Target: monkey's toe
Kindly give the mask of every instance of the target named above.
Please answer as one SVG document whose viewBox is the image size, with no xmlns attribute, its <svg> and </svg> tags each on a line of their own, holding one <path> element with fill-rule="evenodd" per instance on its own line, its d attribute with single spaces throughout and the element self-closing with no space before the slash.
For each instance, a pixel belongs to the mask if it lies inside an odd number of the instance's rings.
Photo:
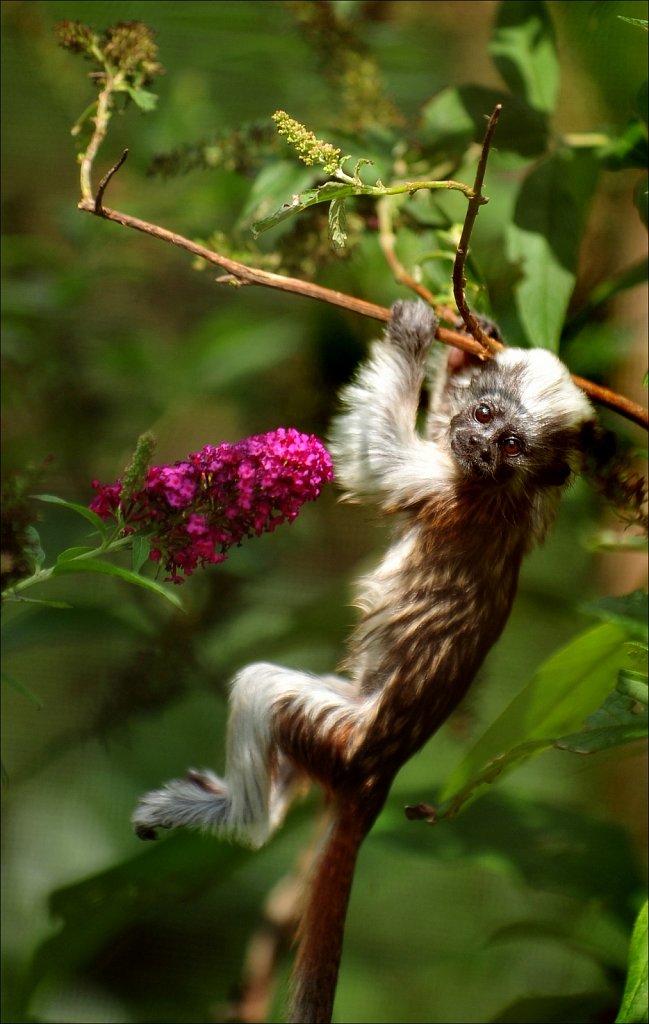
<svg viewBox="0 0 649 1024">
<path fill-rule="evenodd" d="M 156 829 L 149 826 L 139 825 L 135 825 L 134 831 L 137 838 L 146 841 L 154 841 L 159 838 Z"/>
</svg>

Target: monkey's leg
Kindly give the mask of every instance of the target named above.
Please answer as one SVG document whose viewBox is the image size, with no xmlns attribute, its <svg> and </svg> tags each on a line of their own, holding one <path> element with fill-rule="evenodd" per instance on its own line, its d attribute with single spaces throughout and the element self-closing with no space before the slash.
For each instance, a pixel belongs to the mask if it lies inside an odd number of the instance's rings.
<svg viewBox="0 0 649 1024">
<path fill-rule="evenodd" d="M 200 827 L 226 835 L 253 847 L 261 846 L 281 822 L 301 775 L 283 755 L 277 744 L 276 718 L 286 709 L 305 720 L 349 704 L 352 685 L 339 677 L 320 677 L 263 663 L 246 667 L 234 678 L 231 691 L 226 768 L 224 779 L 208 771 L 190 771 L 185 778 L 171 780 L 163 788 L 144 794 L 131 819 L 140 838 L 155 838 L 155 828 Z"/>
</svg>

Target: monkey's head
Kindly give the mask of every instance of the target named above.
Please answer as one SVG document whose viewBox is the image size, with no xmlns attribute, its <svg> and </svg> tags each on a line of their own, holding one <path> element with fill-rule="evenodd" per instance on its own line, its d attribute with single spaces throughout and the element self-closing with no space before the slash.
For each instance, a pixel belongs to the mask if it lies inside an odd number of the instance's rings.
<svg viewBox="0 0 649 1024">
<path fill-rule="evenodd" d="M 572 381 L 567 369 L 556 356 L 545 350 L 504 349 L 492 360 L 449 383 L 451 414 L 449 436 L 450 446 L 460 472 L 466 478 L 503 485 L 519 483 L 527 487 L 549 487 L 562 485 L 576 467 L 582 427 L 595 416 L 587 399 Z"/>
</svg>

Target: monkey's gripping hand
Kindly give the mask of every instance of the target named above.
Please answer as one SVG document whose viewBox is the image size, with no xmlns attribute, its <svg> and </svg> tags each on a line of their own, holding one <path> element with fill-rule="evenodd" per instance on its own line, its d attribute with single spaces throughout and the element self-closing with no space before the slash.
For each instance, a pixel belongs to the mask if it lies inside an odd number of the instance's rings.
<svg viewBox="0 0 649 1024">
<path fill-rule="evenodd" d="M 432 310 L 423 302 L 404 301 L 396 303 L 382 339 L 373 343 L 369 359 L 363 363 L 355 379 L 342 393 L 343 412 L 334 420 L 331 443 L 338 481 L 346 489 L 349 500 L 367 497 L 383 498 L 389 506 L 407 504 L 424 493 L 428 495 L 438 482 L 446 481 L 452 472 L 451 460 L 416 433 L 416 420 L 429 350 L 437 329 L 438 321 Z"/>
</svg>

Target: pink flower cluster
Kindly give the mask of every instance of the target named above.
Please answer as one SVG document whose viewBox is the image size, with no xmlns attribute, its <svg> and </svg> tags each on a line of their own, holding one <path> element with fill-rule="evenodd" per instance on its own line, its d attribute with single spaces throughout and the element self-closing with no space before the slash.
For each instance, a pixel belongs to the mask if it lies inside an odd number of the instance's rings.
<svg viewBox="0 0 649 1024">
<path fill-rule="evenodd" d="M 283 522 L 294 520 L 304 502 L 318 498 L 322 484 L 334 478 L 330 454 L 315 436 L 302 434 L 292 428 L 279 428 L 272 432 L 248 438 L 233 444 L 210 445 L 171 466 L 153 466 L 148 469 L 143 488 L 132 495 L 123 494 L 122 481 L 107 485 L 92 481 L 97 493 L 89 507 L 104 519 L 113 519 L 122 524 L 125 533 L 143 533 L 151 537 L 150 559 L 164 563 L 172 581 L 179 584 L 197 568 L 224 561 L 228 549 L 246 537 L 272 531 Z"/>
</svg>

